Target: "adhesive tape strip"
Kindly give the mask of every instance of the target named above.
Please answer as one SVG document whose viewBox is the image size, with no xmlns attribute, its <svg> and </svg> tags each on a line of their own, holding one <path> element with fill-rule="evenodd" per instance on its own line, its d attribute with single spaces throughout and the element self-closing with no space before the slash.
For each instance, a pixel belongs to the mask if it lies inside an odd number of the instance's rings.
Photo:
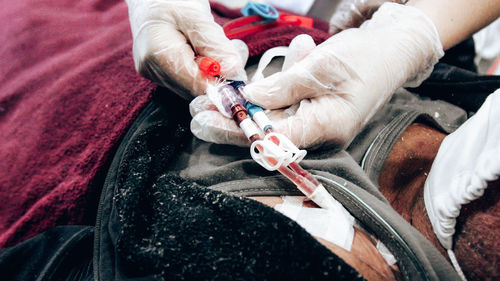
<svg viewBox="0 0 500 281">
<path fill-rule="evenodd" d="M 284 195 L 282 204 L 276 204 L 275 209 L 296 222 L 312 235 L 324 239 L 341 247 L 349 251 L 351 250 L 354 234 L 353 221 L 342 212 L 317 208 L 307 208 L 302 206 L 302 200 L 300 199 Z"/>
</svg>

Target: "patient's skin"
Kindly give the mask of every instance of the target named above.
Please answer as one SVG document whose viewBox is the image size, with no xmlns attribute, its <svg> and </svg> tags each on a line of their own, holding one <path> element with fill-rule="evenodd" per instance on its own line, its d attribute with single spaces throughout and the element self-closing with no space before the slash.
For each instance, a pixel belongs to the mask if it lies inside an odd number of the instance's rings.
<svg viewBox="0 0 500 281">
<path fill-rule="evenodd" d="M 400 274 L 395 266 L 393 271 L 375 247 L 375 242 L 362 230 L 355 228 L 353 244 L 350 252 L 332 243 L 320 238 L 315 237 L 318 241 L 358 271 L 366 279 L 371 281 L 394 280 L 398 280 L 401 278 L 395 278 Z M 269 196 L 263 196 L 259 197 L 251 197 L 251 198 L 271 207 L 272 207 L 283 202 L 281 197 Z M 303 200 L 307 200 L 303 204 L 304 207 L 314 208 L 318 208 L 318 206 L 303 196 L 299 196 L 295 197 Z"/>
<path fill-rule="evenodd" d="M 427 174 L 436 155 L 440 144 L 446 135 L 421 124 L 413 124 L 404 132 L 391 151 L 385 163 L 379 179 L 381 191 L 398 213 L 411 223 L 420 231 L 445 255 L 443 249 L 439 247 L 439 243 L 432 231 L 431 225 L 426 215 L 420 186 L 424 184 Z M 373 243 L 363 231 L 355 228 L 355 236 L 351 253 L 326 241 L 316 238 L 325 246 L 357 270 L 368 280 L 395 280 L 395 276 L 385 261 L 378 252 Z M 282 202 L 281 197 L 254 197 L 254 199 L 272 207 Z M 407 188 L 396 188 L 402 185 Z M 402 170 L 405 166 L 409 167 Z"/>
<path fill-rule="evenodd" d="M 424 184 L 440 145 L 446 135 L 437 130 L 422 124 L 415 123 L 409 126 L 394 145 L 384 164 L 383 168 L 379 176 L 379 182 L 380 190 L 390 203 L 392 207 L 418 230 L 445 256 L 447 256 L 434 233 L 427 215 L 423 198 L 423 188 Z"/>
<path fill-rule="evenodd" d="M 426 212 L 423 196 L 424 184 L 440 145 L 445 136 L 442 132 L 422 124 L 413 124 L 404 132 L 394 146 L 385 162 L 379 178 L 380 190 L 388 200 L 393 208 L 418 230 L 447 258 L 445 250 L 439 243 L 433 231 Z M 497 264 L 500 259 L 500 193 L 498 189 L 500 185 L 500 180 L 489 183 L 482 197 L 468 204 L 463 205 L 457 220 L 456 232 L 454 236 L 454 251 L 460 265 L 468 280 L 500 280 L 500 269 Z"/>
<path fill-rule="evenodd" d="M 424 184 L 440 145 L 446 135 L 438 130 L 423 124 L 416 123 L 409 126 L 394 145 L 385 162 L 379 178 L 380 190 L 390 203 L 392 207 L 418 230 L 447 258 L 447 255 L 439 243 L 433 231 L 427 215 L 423 198 L 423 190 Z M 500 186 L 500 179 L 489 184 L 483 197 L 463 206 L 460 215 L 457 220 L 454 251 L 461 266 L 469 280 L 494 280 L 500 277 L 500 270 L 496 264 L 500 258 L 500 194 L 497 190 Z M 357 270 L 368 280 L 392 280 L 400 274 L 391 275 L 387 264 L 378 253 L 373 243 L 362 230 L 355 229 L 355 236 L 351 253 L 324 240 L 317 240 Z M 257 200 L 272 207 L 282 202 L 281 197 L 253 197 Z M 305 202 L 303 206 L 312 207 L 317 207 L 311 202 Z"/>
</svg>

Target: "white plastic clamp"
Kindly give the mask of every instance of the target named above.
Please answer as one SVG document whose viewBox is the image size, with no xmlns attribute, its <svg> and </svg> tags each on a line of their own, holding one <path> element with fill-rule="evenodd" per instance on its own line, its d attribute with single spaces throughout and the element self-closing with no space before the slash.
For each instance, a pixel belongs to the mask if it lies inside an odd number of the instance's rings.
<svg viewBox="0 0 500 281">
<path fill-rule="evenodd" d="M 272 171 L 276 170 L 282 165 L 286 166 L 293 162 L 300 162 L 305 156 L 307 152 L 304 150 L 299 150 L 288 138 L 281 134 L 275 133 L 271 133 L 266 135 L 263 140 L 258 140 L 253 142 L 250 148 L 250 153 L 253 159 L 267 170 Z M 278 140 L 278 145 L 272 139 L 274 138 Z"/>
<path fill-rule="evenodd" d="M 266 135 L 264 139 L 272 141 L 272 138 L 278 139 L 278 144 L 277 144 L 283 151 L 292 153 L 292 155 L 288 162 L 285 164 L 287 165 L 292 162 L 296 162 L 298 163 L 306 156 L 307 152 L 306 150 L 301 150 L 283 134 L 275 133 L 270 133 Z"/>
</svg>

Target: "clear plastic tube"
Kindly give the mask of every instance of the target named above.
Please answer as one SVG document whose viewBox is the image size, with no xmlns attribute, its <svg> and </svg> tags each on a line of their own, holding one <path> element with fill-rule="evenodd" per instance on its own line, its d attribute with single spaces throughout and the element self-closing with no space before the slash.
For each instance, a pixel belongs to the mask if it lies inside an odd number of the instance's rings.
<svg viewBox="0 0 500 281">
<path fill-rule="evenodd" d="M 312 176 L 312 174 L 303 169 L 299 164 L 295 162 L 291 162 L 288 166 L 290 168 L 279 169 L 277 170 L 297 185 L 304 194 L 309 197 L 313 193 L 315 189 L 321 185 L 317 179 Z M 253 109 L 255 112 L 259 111 L 263 111 L 263 109 L 250 103 L 243 98 L 242 93 L 245 83 L 239 81 L 235 81 L 230 84 L 233 88 L 237 90 L 236 96 L 237 95 L 240 97 L 239 102 L 245 105 L 251 117 L 253 117 Z M 273 133 L 273 129 L 271 124 L 270 124 L 264 128 L 260 128 L 264 131 L 265 134 Z M 276 138 L 270 138 L 275 144 L 279 144 L 279 140 Z"/>
<path fill-rule="evenodd" d="M 219 93 L 221 96 L 221 102 L 224 109 L 227 113 L 231 115 L 232 113 L 232 108 L 236 105 L 242 105 L 245 103 L 245 99 L 240 95 L 239 95 L 233 87 L 229 85 L 226 85 L 219 87 Z"/>
</svg>

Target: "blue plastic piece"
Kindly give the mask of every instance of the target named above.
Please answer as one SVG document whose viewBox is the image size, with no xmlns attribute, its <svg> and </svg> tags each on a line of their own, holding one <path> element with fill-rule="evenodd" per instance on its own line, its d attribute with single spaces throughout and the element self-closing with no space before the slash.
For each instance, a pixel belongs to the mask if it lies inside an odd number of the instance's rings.
<svg viewBox="0 0 500 281">
<path fill-rule="evenodd" d="M 252 117 L 253 119 L 254 114 L 261 111 L 264 111 L 261 107 L 253 104 L 249 102 L 246 102 L 245 105 L 244 105 L 248 112 L 251 118 Z"/>
<path fill-rule="evenodd" d="M 263 18 L 268 21 L 274 21 L 278 19 L 279 17 L 279 12 L 272 6 L 268 4 L 264 4 L 252 2 L 248 2 L 241 10 L 241 12 L 244 16 L 257 15 L 261 16 Z"/>
<path fill-rule="evenodd" d="M 238 87 L 245 84 L 243 81 L 232 81 L 231 80 L 230 85 L 236 89 L 238 89 Z"/>
<path fill-rule="evenodd" d="M 244 105 L 251 118 L 257 112 L 261 111 L 265 111 L 261 107 L 253 104 L 247 101 L 246 101 Z M 234 89 L 239 90 L 237 89 L 241 86 L 243 86 L 246 84 L 242 81 L 231 81 L 229 85 L 231 85 Z"/>
</svg>

